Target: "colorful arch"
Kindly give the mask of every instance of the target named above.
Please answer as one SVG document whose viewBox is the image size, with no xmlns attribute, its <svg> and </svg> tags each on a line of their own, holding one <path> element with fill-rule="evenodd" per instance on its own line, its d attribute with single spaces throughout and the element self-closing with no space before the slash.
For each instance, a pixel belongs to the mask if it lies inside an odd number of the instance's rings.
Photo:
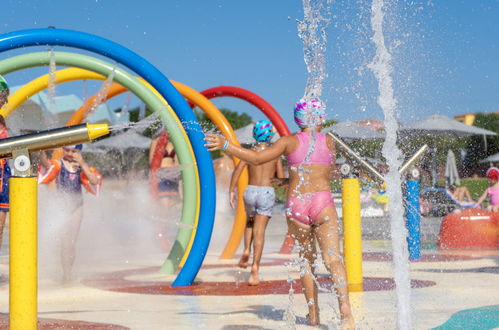
<svg viewBox="0 0 499 330">
<path fill-rule="evenodd" d="M 112 59 L 122 64 L 146 79 L 158 90 L 176 112 L 181 122 L 192 122 L 196 129 L 187 132 L 193 146 L 200 174 L 201 199 L 199 226 L 193 246 L 196 250 L 197 254 L 191 254 L 173 284 L 175 286 L 184 286 L 192 283 L 201 266 L 207 251 L 213 227 L 215 211 L 215 182 L 213 166 L 210 155 L 204 146 L 203 136 L 199 123 L 194 115 L 190 110 L 184 99 L 161 72 L 140 56 L 126 48 L 109 40 L 93 35 L 75 31 L 55 29 L 34 29 L 18 31 L 0 35 L 0 52 L 25 47 L 44 45 L 58 45 L 78 48 L 93 52 Z M 166 112 L 160 112 L 167 128 L 177 123 L 169 123 L 166 119 Z"/>
<path fill-rule="evenodd" d="M 226 138 L 231 140 L 238 144 L 237 138 L 231 125 L 217 107 L 201 94 L 188 86 L 184 84 L 175 81 L 171 81 L 180 93 L 190 102 L 202 109 Z M 243 194 L 248 184 L 248 173 L 246 168 L 242 173 L 238 183 L 238 205 L 234 221 L 237 226 L 244 228 L 246 221 L 246 214 L 244 208 Z M 86 116 L 96 96 L 93 96 L 73 114 L 69 121 L 72 125 L 81 122 Z M 104 100 L 111 98 L 128 90 L 122 86 L 114 84 L 109 88 L 108 95 L 104 96 Z M 170 265 L 163 266 L 163 271 L 169 273 L 173 271 Z M 194 236 L 192 234 L 187 250 L 189 252 Z M 237 167 L 239 160 L 233 156 L 233 161 Z M 186 253 L 180 263 L 181 267 L 187 255 Z M 172 260 L 174 256 L 169 256 L 167 260 Z M 239 242 L 241 240 L 242 232 L 239 238 Z"/>
<path fill-rule="evenodd" d="M 250 91 L 242 88 L 231 86 L 217 86 L 203 91 L 200 93 L 209 99 L 220 97 L 234 97 L 245 101 L 251 104 L 261 110 L 273 124 L 281 136 L 289 136 L 291 133 L 285 122 L 276 110 L 265 99 Z M 225 248 L 220 258 L 225 259 L 230 259 L 234 257 L 245 229 L 238 223 L 234 223 L 230 239 Z M 294 243 L 289 233 L 287 233 L 279 253 L 289 254 L 292 250 Z"/>
<path fill-rule="evenodd" d="M 162 268 L 164 272 L 173 273 L 176 271 L 181 260 L 186 258 L 189 252 L 190 248 L 189 244 L 192 240 L 195 231 L 189 228 L 196 228 L 199 208 L 199 189 L 198 174 L 194 166 L 190 166 L 184 185 L 185 192 L 190 191 L 189 195 L 186 197 L 182 213 L 181 223 L 188 225 L 183 228 L 179 228 L 175 242 Z M 49 83 L 48 75 L 44 75 L 28 83 L 21 88 L 9 98 L 9 102 L 0 112 L 6 117 L 21 104 L 33 95 L 47 88 Z M 71 68 L 55 72 L 55 81 L 57 84 L 69 81 L 88 79 L 105 80 L 106 76 L 90 71 L 78 68 Z M 66 125 L 73 125 L 81 123 L 85 118 L 92 104 L 92 102 L 86 111 L 75 112 Z M 191 162 L 183 165 L 194 164 L 193 152 L 184 130 L 181 148 L 187 148 L 191 157 Z M 178 127 L 182 127 L 172 109 L 168 107 L 166 101 L 150 85 L 144 84 L 158 97 L 159 97 L 178 123 Z M 115 69 L 115 76 L 118 81 L 121 75 L 125 76 L 131 80 L 135 79 L 132 75 L 120 69 Z M 118 95 L 113 89 L 108 90 L 108 95 Z M 194 169 L 194 184 L 191 183 L 192 178 L 189 174 Z M 60 150 L 53 156 L 59 159 Z M 79 54 L 74 54 L 78 60 Z M 112 86 L 120 86 L 122 89 L 121 85 L 116 84 Z M 195 190 L 191 191 L 194 186 Z"/>
</svg>

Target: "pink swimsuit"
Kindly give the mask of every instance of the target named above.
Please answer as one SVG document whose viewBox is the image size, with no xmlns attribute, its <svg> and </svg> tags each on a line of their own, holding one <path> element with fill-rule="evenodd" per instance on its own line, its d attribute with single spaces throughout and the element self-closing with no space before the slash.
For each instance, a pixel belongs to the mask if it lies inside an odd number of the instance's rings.
<svg viewBox="0 0 499 330">
<path fill-rule="evenodd" d="M 487 189 L 488 194 L 490 195 L 490 199 L 491 205 L 496 206 L 494 205 L 499 205 L 499 188 L 493 188 L 491 187 Z"/>
<path fill-rule="evenodd" d="M 322 211 L 329 206 L 334 206 L 334 202 L 333 197 L 330 191 L 319 191 L 321 192 L 308 193 L 296 196 L 289 196 L 286 205 L 286 215 L 292 219 L 307 225 L 314 225 L 317 221 Z M 326 135 L 320 133 L 316 133 L 316 138 L 314 146 L 314 150 L 307 160 L 305 161 L 309 146 L 311 137 L 311 133 L 300 132 L 295 135 L 299 141 L 299 146 L 295 151 L 287 156 L 288 166 L 311 165 L 319 164 L 330 165 L 334 162 L 334 156 L 327 146 L 326 139 Z"/>
</svg>

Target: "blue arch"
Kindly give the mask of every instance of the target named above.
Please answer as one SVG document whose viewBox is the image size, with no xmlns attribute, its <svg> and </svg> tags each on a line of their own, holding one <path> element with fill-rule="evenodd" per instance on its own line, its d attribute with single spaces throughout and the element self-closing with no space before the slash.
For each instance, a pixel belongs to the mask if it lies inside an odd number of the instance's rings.
<svg viewBox="0 0 499 330">
<path fill-rule="evenodd" d="M 189 123 L 191 129 L 187 130 L 198 165 L 200 185 L 200 208 L 198 225 L 191 251 L 183 267 L 172 285 L 177 286 L 187 286 L 192 284 L 202 264 L 208 248 L 212 232 L 216 205 L 215 196 L 215 179 L 211 156 L 204 146 L 204 136 L 200 124 L 185 100 L 169 81 L 170 80 L 151 64 L 140 56 L 127 48 L 111 41 L 97 36 L 77 31 L 51 28 L 47 29 L 33 29 L 17 31 L 0 35 L 0 52 L 24 47 L 46 45 L 55 45 L 72 47 L 89 51 L 105 56 L 129 68 L 150 83 L 167 101 L 174 110 L 181 122 Z"/>
</svg>

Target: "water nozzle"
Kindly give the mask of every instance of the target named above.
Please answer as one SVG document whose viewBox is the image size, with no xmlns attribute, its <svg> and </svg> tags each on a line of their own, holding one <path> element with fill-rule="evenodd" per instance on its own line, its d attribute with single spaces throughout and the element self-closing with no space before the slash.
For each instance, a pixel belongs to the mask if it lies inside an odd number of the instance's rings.
<svg viewBox="0 0 499 330">
<path fill-rule="evenodd" d="M 71 145 L 89 142 L 99 137 L 109 134 L 109 128 L 107 124 L 82 124 L 65 127 L 19 136 L 9 138 L 0 140 L 0 158 L 11 158 L 21 150 L 25 151 L 29 153 Z"/>
</svg>

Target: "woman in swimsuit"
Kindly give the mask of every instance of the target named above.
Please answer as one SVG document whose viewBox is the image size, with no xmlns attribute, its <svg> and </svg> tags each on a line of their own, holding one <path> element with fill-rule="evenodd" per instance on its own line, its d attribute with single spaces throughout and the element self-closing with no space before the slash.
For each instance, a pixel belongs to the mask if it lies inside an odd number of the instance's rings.
<svg viewBox="0 0 499 330">
<path fill-rule="evenodd" d="M 489 180 L 489 186 L 478 200 L 476 204 L 478 207 L 489 195 L 490 199 L 490 202 L 487 208 L 488 211 L 495 212 L 499 212 L 499 169 L 495 167 L 492 167 L 487 170 L 486 175 Z"/>
<path fill-rule="evenodd" d="M 334 164 L 335 145 L 330 137 L 320 133 L 321 126 L 325 118 L 325 109 L 318 99 L 302 100 L 296 104 L 294 112 L 295 121 L 302 130 L 295 135 L 282 137 L 273 145 L 261 151 L 256 151 L 239 147 L 220 136 L 206 133 L 206 145 L 210 151 L 221 149 L 253 165 L 259 165 L 273 160 L 283 155 L 287 157 L 289 169 L 289 194 L 287 202 L 288 229 L 300 247 L 300 256 L 306 259 L 306 268 L 301 280 L 309 310 L 308 319 L 312 325 L 320 324 L 318 302 L 318 290 L 315 278 L 316 241 L 319 244 L 324 262 L 331 276 L 338 298 L 342 324 L 342 329 L 354 329 L 355 326 L 348 295 L 348 284 L 340 250 L 339 225 L 330 185 Z"/>
<path fill-rule="evenodd" d="M 152 141 L 149 151 L 149 158 L 150 164 L 153 160 L 158 143 L 160 139 L 166 139 L 166 144 L 163 157 L 161 161 L 158 184 L 158 194 L 161 203 L 167 211 L 169 209 L 177 202 L 175 197 L 179 196 L 179 178 L 174 175 L 176 173 L 168 173 L 167 170 L 161 170 L 175 167 L 179 165 L 178 158 L 175 151 L 173 143 L 169 139 L 167 132 L 162 132 L 161 135 Z"/>
<path fill-rule="evenodd" d="M 0 249 L 2 245 L 3 232 L 5 225 L 7 214 L 9 211 L 9 179 L 11 175 L 11 170 L 6 160 L 1 158 L 0 163 Z M 10 92 L 9 88 L 5 79 L 0 74 L 0 108 L 7 104 Z M 0 139 L 8 138 L 9 136 L 4 117 L 0 115 Z"/>
</svg>

